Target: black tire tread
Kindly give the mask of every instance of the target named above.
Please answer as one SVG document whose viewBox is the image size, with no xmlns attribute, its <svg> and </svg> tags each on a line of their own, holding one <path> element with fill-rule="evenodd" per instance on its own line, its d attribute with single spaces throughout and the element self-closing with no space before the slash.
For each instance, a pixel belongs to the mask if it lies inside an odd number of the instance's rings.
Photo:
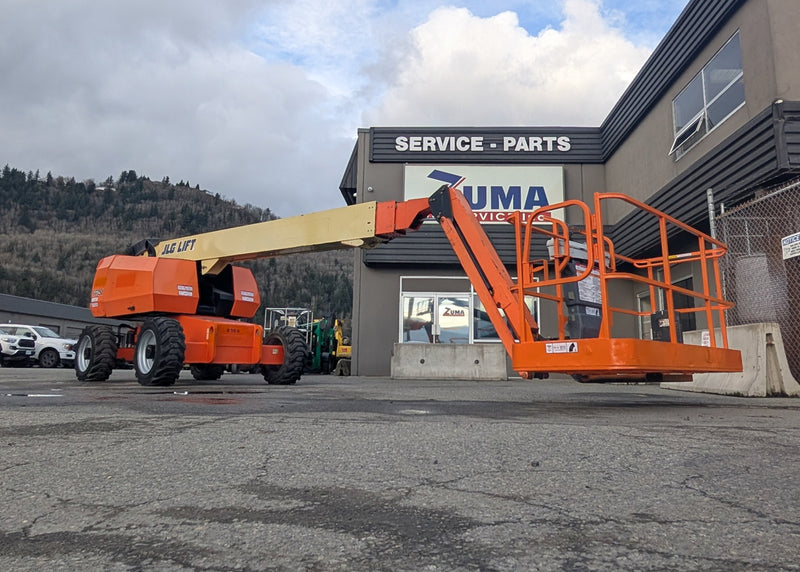
<svg viewBox="0 0 800 572">
<path fill-rule="evenodd" d="M 117 347 L 117 338 L 110 327 L 94 325 L 85 327 L 80 336 L 76 347 L 80 348 L 81 337 L 90 336 L 92 344 L 92 358 L 88 368 L 83 372 L 79 370 L 79 362 L 77 354 L 74 365 L 78 381 L 95 382 L 107 381 L 110 376 L 116 362 Z"/>
<path fill-rule="evenodd" d="M 140 332 L 150 329 L 154 331 L 157 342 L 157 350 L 152 369 L 146 374 L 139 371 L 137 366 L 135 367 L 137 380 L 142 386 L 166 386 L 174 384 L 178 378 L 183 367 L 185 352 L 185 335 L 179 322 L 173 318 L 161 317 L 153 317 L 145 320 L 141 327 Z M 134 351 L 138 352 L 138 348 Z"/>
<path fill-rule="evenodd" d="M 189 368 L 194 379 L 200 381 L 211 381 L 220 379 L 225 370 L 225 366 L 220 364 L 192 364 Z"/>
<path fill-rule="evenodd" d="M 263 365 L 261 371 L 266 382 L 272 385 L 291 385 L 296 383 L 301 377 L 310 354 L 309 349 L 302 332 L 295 328 L 283 326 L 277 328 L 268 334 L 265 341 L 266 345 L 282 345 L 284 349 L 284 362 L 279 366 Z"/>
</svg>

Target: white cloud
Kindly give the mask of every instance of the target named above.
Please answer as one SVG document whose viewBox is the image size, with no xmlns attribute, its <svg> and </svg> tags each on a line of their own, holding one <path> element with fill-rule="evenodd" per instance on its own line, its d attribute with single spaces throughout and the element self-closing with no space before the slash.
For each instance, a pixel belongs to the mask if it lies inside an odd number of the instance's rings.
<svg viewBox="0 0 800 572">
<path fill-rule="evenodd" d="M 0 165 L 99 181 L 131 168 L 154 179 L 185 180 L 243 203 L 249 202 L 285 216 L 342 205 L 337 188 L 359 127 L 386 124 L 446 125 L 598 125 L 649 52 L 633 44 L 603 17 L 595 0 L 565 0 L 563 23 L 531 34 L 520 26 L 514 11 L 481 18 L 473 14 L 492 14 L 486 2 L 463 0 L 474 9 L 437 7 L 439 0 L 114 0 L 10 0 L 0 20 L 0 68 L 4 71 L 0 100 Z M 503 5 L 517 8 L 531 27 L 541 9 L 521 0 L 508 0 Z M 615 11 L 624 9 L 618 3 L 635 0 L 607 0 Z"/>
<path fill-rule="evenodd" d="M 4 89 L 0 91 L 0 146 L 2 163 L 23 169 L 101 180 L 131 168 L 156 180 L 168 175 L 174 182 L 182 179 L 241 202 L 269 208 L 282 216 L 341 205 L 337 187 L 353 143 L 355 128 L 345 138 L 331 112 L 331 94 L 298 66 L 280 61 L 266 62 L 234 41 L 248 23 L 254 2 L 223 3 L 210 1 L 169 3 L 158 9 L 155 2 L 119 2 L 110 7 L 104 2 L 69 2 L 70 6 L 30 0 L 30 11 L 20 10 L 17 19 L 0 22 L 0 68 L 5 70 Z"/>
<path fill-rule="evenodd" d="M 565 0 L 564 19 L 559 28 L 548 28 L 533 36 L 520 26 L 515 12 L 504 12 L 490 18 L 478 18 L 464 8 L 438 8 L 425 22 L 410 32 L 407 53 L 384 64 L 394 72 L 393 81 L 378 105 L 365 113 L 365 123 L 387 125 L 599 125 L 649 54 L 649 48 L 634 45 L 601 17 L 598 3 L 593 0 Z"/>
</svg>

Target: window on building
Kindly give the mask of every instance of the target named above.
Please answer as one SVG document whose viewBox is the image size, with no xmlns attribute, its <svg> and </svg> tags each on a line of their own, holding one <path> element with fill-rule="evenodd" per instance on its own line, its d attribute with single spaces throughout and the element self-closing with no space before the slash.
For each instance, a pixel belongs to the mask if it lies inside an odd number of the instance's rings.
<svg viewBox="0 0 800 572">
<path fill-rule="evenodd" d="M 486 311 L 485 307 L 476 294 L 473 294 L 474 300 L 473 327 L 473 334 L 474 342 L 499 342 L 500 339 Z M 525 296 L 525 302 L 527 307 L 537 324 L 540 322 L 539 313 L 539 298 L 532 296 Z M 501 315 L 504 315 L 502 309 L 499 309 Z"/>
<path fill-rule="evenodd" d="M 471 307 L 469 294 L 439 293 L 423 293 L 407 292 L 402 295 L 402 342 L 411 343 L 470 343 L 471 328 L 470 323 Z"/>
<path fill-rule="evenodd" d="M 695 302 L 694 297 L 677 292 L 673 294 L 673 303 L 676 310 L 695 307 Z M 692 312 L 690 313 L 679 313 L 678 318 L 683 332 L 696 330 L 696 313 Z M 673 285 L 689 290 L 693 290 L 693 279 L 691 276 L 681 280 L 675 281 Z"/>
<path fill-rule="evenodd" d="M 453 343 L 500 342 L 499 338 L 482 304 L 467 278 L 418 277 L 402 277 L 401 284 L 400 316 L 401 320 L 399 338 L 402 343 Z M 538 299 L 534 297 L 526 297 L 526 303 L 537 322 L 539 309 Z M 442 290 L 442 286 L 452 286 L 452 290 Z"/>
<path fill-rule="evenodd" d="M 689 83 L 673 101 L 674 139 L 669 154 L 674 156 L 676 160 L 737 110 L 745 104 L 745 98 L 740 39 L 738 30 L 726 43 L 723 47 Z"/>
<path fill-rule="evenodd" d="M 485 307 L 480 300 L 477 295 L 474 295 L 473 302 L 474 309 L 473 316 L 473 323 L 474 341 L 490 341 L 495 342 L 499 341 L 499 337 L 487 314 Z"/>
<path fill-rule="evenodd" d="M 644 292 L 637 295 L 638 311 L 644 314 L 639 316 L 639 329 L 638 333 L 640 339 L 652 340 L 651 315 L 653 311 L 649 292 Z"/>
<path fill-rule="evenodd" d="M 401 324 L 402 332 L 401 342 L 434 343 L 434 316 L 436 299 L 435 295 L 419 294 L 409 294 L 402 295 L 402 320 Z"/>
<path fill-rule="evenodd" d="M 640 339 L 654 339 L 651 320 L 651 313 L 658 311 L 664 311 L 666 307 L 665 291 L 660 288 L 655 288 L 655 308 L 651 299 L 649 291 L 644 291 L 637 294 L 637 306 L 640 313 L 638 325 L 638 334 Z M 682 332 L 696 330 L 696 312 L 685 313 L 677 312 L 679 309 L 695 308 L 695 297 L 674 291 L 673 296 L 673 305 Z M 673 281 L 673 285 L 689 290 L 694 291 L 692 275 L 684 278 Z M 660 270 L 656 274 L 656 280 L 664 280 Z"/>
</svg>

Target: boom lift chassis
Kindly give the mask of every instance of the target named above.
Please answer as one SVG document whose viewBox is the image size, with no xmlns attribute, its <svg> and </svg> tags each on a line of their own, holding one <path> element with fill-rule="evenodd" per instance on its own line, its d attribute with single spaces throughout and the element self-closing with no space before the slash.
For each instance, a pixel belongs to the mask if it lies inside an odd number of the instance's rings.
<svg viewBox="0 0 800 572">
<path fill-rule="evenodd" d="M 460 191 L 444 186 L 427 199 L 360 204 L 307 215 L 222 230 L 154 244 L 145 241 L 128 255 L 112 255 L 100 261 L 93 284 L 90 308 L 94 316 L 137 320 L 140 324 L 113 329 L 106 326 L 89 326 L 79 337 L 75 366 L 79 381 L 106 381 L 114 368 L 132 364 L 142 385 L 171 385 L 187 363 L 196 379 L 218 379 L 227 363 L 258 363 L 268 384 L 293 384 L 301 377 L 308 350 L 299 331 L 280 327 L 263 339 L 263 327 L 240 320 L 253 317 L 261 301 L 251 272 L 233 262 L 290 253 L 377 245 L 419 228 L 430 214 L 439 222 L 511 359 L 512 367 L 526 378 L 566 372 L 580 381 L 661 380 L 691 380 L 691 373 L 742 371 L 740 352 L 728 348 L 724 311 L 732 305 L 720 297 L 719 258 L 727 251 L 723 243 L 665 214 L 620 193 L 595 194 L 593 214 L 585 203 L 572 200 L 544 207 L 525 217 L 519 212 L 508 217 L 516 236 L 516 281 L 511 277 Z M 649 319 L 650 313 L 611 304 L 609 293 L 611 282 L 627 280 L 645 284 L 652 300 L 664 299 L 669 335 L 660 341 L 613 337 L 613 319 L 621 314 Z M 603 226 L 603 205 L 617 199 L 645 212 L 659 226 L 660 254 L 637 260 L 617 253 Z M 598 284 L 600 325 L 596 336 L 570 338 L 567 331 L 569 286 L 589 279 Z M 690 311 L 704 316 L 710 332 L 707 346 L 681 344 L 675 316 Z M 526 303 L 531 296 L 556 305 L 558 335 L 545 340 Z M 703 284 L 696 291 L 673 285 L 671 269 L 687 262 L 700 266 Z M 578 234 L 585 243 L 586 270 L 570 273 L 571 241 Z M 545 234 L 552 242 L 552 260 L 531 259 L 531 245 L 534 234 Z M 675 231 L 689 237 L 697 247 L 689 252 L 671 253 L 667 236 Z M 584 225 L 570 227 L 553 214 L 568 208 L 583 212 Z M 695 307 L 676 309 L 677 295 L 691 297 Z"/>
</svg>

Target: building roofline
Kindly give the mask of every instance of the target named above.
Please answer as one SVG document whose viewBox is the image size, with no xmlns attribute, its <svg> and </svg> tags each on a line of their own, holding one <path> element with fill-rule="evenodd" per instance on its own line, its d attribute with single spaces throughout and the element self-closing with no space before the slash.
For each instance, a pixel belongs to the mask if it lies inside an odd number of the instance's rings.
<svg viewBox="0 0 800 572">
<path fill-rule="evenodd" d="M 693 61 L 732 16 L 747 0 L 692 0 L 684 9 L 637 74 L 612 108 L 599 127 L 563 127 L 527 126 L 518 129 L 586 131 L 594 130 L 599 131 L 601 142 L 597 149 L 598 155 L 596 160 L 591 162 L 605 163 L 616 151 L 634 129 L 639 125 Z M 344 173 L 340 189 L 345 199 L 351 198 L 354 189 L 356 161 L 352 155 Z M 442 128 L 430 127 L 403 127 L 403 132 L 441 130 Z M 458 130 L 508 130 L 514 128 L 486 127 L 459 127 Z M 376 129 L 371 128 L 359 128 L 359 133 Z M 390 130 L 394 127 L 380 127 L 381 130 Z M 353 153 L 357 152 L 357 142 Z"/>
<path fill-rule="evenodd" d="M 6 294 L 0 294 L 0 312 L 15 314 L 21 314 L 37 316 L 45 316 L 60 320 L 70 320 L 82 322 L 109 323 L 116 323 L 109 320 L 95 318 L 87 307 L 82 307 Z M 0 329 L 4 323 L 0 321 Z M 19 323 L 18 320 L 12 323 Z"/>
<path fill-rule="evenodd" d="M 692 0 L 684 9 L 616 103 L 600 126 L 604 145 L 604 158 L 611 156 L 625 139 L 646 116 L 718 31 L 747 0 Z"/>
</svg>

